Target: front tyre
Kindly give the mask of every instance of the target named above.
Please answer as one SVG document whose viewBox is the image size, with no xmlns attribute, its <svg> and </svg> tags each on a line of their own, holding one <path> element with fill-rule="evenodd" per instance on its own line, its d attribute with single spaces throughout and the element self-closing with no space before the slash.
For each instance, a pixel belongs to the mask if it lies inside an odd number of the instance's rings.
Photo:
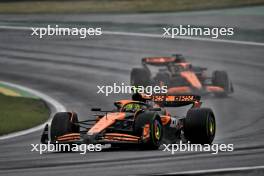
<svg viewBox="0 0 264 176">
<path fill-rule="evenodd" d="M 230 81 L 228 75 L 226 71 L 214 71 L 212 77 L 212 83 L 214 86 L 218 86 L 224 89 L 224 92 L 222 93 L 215 94 L 217 95 L 222 96 L 227 96 L 227 95 L 230 91 L 230 86 L 231 88 Z"/>
<path fill-rule="evenodd" d="M 187 113 L 187 115 L 184 121 L 184 135 L 186 139 L 192 143 L 201 144 L 210 144 L 213 142 L 215 135 L 216 127 L 215 118 L 212 110 L 208 108 L 191 108 Z"/>
<path fill-rule="evenodd" d="M 161 144 L 161 142 L 163 135 L 163 128 L 160 117 L 159 117 L 157 113 L 151 112 L 145 112 L 141 114 L 140 114 L 136 117 L 134 129 L 135 133 L 142 136 L 143 142 L 141 146 L 144 149 L 151 150 L 155 150 L 159 148 Z"/>
<path fill-rule="evenodd" d="M 67 134 L 72 133 L 79 133 L 80 129 L 79 125 L 74 124 L 78 122 L 78 118 L 76 113 L 74 112 L 58 112 L 60 113 L 56 113 L 52 120 L 51 125 L 50 131 L 51 141 L 53 141 L 53 142 L 57 140 L 57 137 Z"/>
</svg>

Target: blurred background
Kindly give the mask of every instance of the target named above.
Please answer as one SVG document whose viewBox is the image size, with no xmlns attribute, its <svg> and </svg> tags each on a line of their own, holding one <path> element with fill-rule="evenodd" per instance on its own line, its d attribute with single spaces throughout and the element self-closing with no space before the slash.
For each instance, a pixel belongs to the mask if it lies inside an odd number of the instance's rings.
<svg viewBox="0 0 264 176">
<path fill-rule="evenodd" d="M 198 10 L 226 8 L 264 4 L 264 0 L 0 0 L 0 13 L 96 13 L 119 12 L 123 12 L 127 13 L 134 12 L 174 12 L 179 11 Z"/>
</svg>

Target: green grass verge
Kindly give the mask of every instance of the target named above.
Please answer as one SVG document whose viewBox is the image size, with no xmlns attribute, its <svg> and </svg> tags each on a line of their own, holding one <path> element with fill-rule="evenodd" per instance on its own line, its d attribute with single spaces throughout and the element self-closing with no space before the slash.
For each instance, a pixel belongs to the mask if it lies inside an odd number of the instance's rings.
<svg viewBox="0 0 264 176">
<path fill-rule="evenodd" d="M 0 2 L 0 13 L 90 13 L 101 12 L 105 13 L 110 12 L 123 12 L 127 13 L 134 12 L 173 12 L 178 11 L 199 10 L 208 9 L 225 8 L 254 5 L 264 4 L 264 0 L 52 0 L 33 0 L 29 1 L 25 0 L 9 0 L 11 1 Z"/>
<path fill-rule="evenodd" d="M 6 96 L 0 93 L 0 135 L 22 130 L 27 129 L 42 123 L 46 121 L 49 117 L 49 110 L 45 103 L 39 99 L 28 98 L 20 97 L 16 97 Z"/>
</svg>

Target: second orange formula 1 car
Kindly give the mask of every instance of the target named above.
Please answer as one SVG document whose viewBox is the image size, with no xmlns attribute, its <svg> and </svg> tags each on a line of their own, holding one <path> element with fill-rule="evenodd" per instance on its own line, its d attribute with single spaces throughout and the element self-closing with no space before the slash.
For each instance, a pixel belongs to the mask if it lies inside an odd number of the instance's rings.
<svg viewBox="0 0 264 176">
<path fill-rule="evenodd" d="M 42 143 L 47 143 L 47 141 L 63 143 L 88 144 L 110 144 L 118 147 L 126 145 L 131 145 L 144 148 L 145 149 L 158 149 L 164 139 L 166 139 L 168 133 L 164 131 L 173 131 L 174 138 L 180 140 L 183 138 L 186 139 L 192 143 L 207 144 L 211 144 L 214 139 L 215 133 L 215 119 L 213 111 L 208 108 L 201 108 L 200 96 L 191 95 L 160 95 L 146 96 L 137 93 L 133 95 L 131 100 L 122 100 L 114 102 L 115 110 L 111 111 L 103 111 L 99 108 L 93 109 L 93 111 L 97 111 L 98 113 L 94 119 L 79 121 L 76 113 L 70 112 L 61 112 L 56 114 L 52 121 L 49 130 L 46 126 L 41 139 Z M 170 114 L 165 107 L 175 107 L 184 106 L 187 105 L 192 105 L 185 117 Z"/>
<path fill-rule="evenodd" d="M 214 71 L 211 77 L 207 76 L 205 72 L 207 69 L 202 67 L 194 66 L 190 63 L 186 61 L 182 55 L 176 55 L 172 57 L 150 57 L 142 59 L 142 68 L 133 68 L 131 72 L 131 85 L 135 86 L 164 85 L 168 87 L 168 94 L 185 94 L 192 93 L 201 95 L 210 94 L 222 96 L 226 96 L 233 92 L 233 86 L 230 80 L 226 71 Z"/>
</svg>

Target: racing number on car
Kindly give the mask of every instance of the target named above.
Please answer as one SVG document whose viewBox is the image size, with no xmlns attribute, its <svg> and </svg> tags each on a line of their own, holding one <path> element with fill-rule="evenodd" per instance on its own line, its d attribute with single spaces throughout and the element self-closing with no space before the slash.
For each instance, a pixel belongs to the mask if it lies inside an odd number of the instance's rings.
<svg viewBox="0 0 264 176">
<path fill-rule="evenodd" d="M 153 99 L 153 101 L 160 102 L 164 101 L 164 96 L 154 96 Z"/>
<path fill-rule="evenodd" d="M 186 96 L 170 96 L 172 95 L 167 96 L 163 96 L 157 95 L 159 96 L 153 96 L 153 101 L 158 102 L 162 102 L 164 101 L 168 102 L 183 101 L 192 101 L 194 100 L 194 96 L 188 96 L 190 95 Z"/>
<path fill-rule="evenodd" d="M 195 96 L 179 96 L 179 100 L 177 101 L 193 101 L 194 97 Z"/>
<path fill-rule="evenodd" d="M 175 96 L 167 96 L 166 99 L 166 101 L 169 101 L 167 102 L 171 101 L 175 101 Z"/>
</svg>

